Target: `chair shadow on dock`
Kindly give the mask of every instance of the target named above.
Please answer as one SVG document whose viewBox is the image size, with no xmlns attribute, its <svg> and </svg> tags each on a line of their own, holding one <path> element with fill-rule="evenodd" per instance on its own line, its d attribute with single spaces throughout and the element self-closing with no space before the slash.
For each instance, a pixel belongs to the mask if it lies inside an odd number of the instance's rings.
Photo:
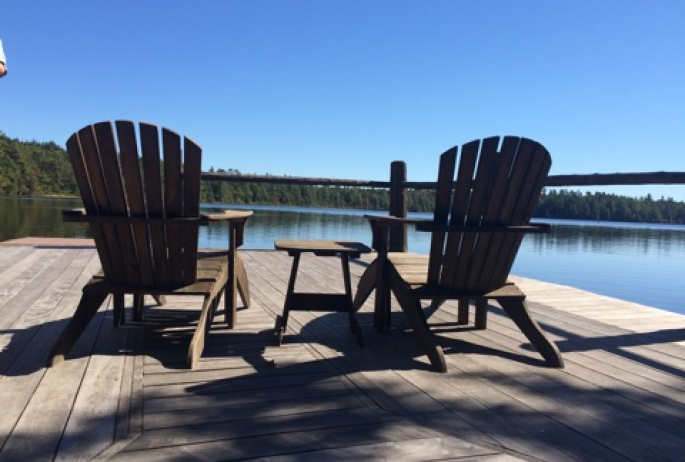
<svg viewBox="0 0 685 462">
<path fill-rule="evenodd" d="M 679 377 L 685 377 L 685 370 L 664 361 L 660 361 L 648 354 L 649 350 L 635 347 L 643 347 L 658 346 L 668 348 L 674 343 L 685 342 L 685 328 L 660 329 L 643 332 L 634 332 L 616 328 L 612 329 L 610 333 L 601 334 L 581 335 L 571 330 L 561 328 L 552 323 L 546 322 L 539 322 L 544 330 L 554 335 L 556 344 L 562 353 L 602 352 L 615 355 L 642 365 Z M 488 348 L 465 342 L 455 347 L 445 346 L 447 352 L 494 354 L 533 365 L 544 365 L 544 361 L 539 361 L 535 358 L 517 354 L 511 351 Z M 455 334 L 468 331 L 478 331 L 472 326 L 456 326 L 451 322 L 431 322 L 432 329 L 439 337 L 441 332 Z M 504 323 L 508 322 L 507 317 L 498 306 L 492 304 L 488 306 L 488 317 Z M 535 349 L 524 339 L 520 346 L 522 350 L 529 351 L 535 353 Z M 550 308 L 533 303 L 530 305 L 537 306 L 541 312 Z M 431 310 L 426 310 L 428 317 L 432 314 Z"/>
<path fill-rule="evenodd" d="M 615 355 L 653 369 L 679 377 L 685 377 L 685 370 L 681 368 L 649 356 L 644 349 L 635 350 L 634 347 L 662 346 L 679 342 L 685 342 L 685 328 L 661 329 L 649 332 L 627 332 L 604 335 L 583 336 L 553 327 L 548 326 L 546 328 L 563 339 L 556 342 L 560 350 L 567 352 L 584 352 L 601 351 Z"/>
<path fill-rule="evenodd" d="M 451 437 L 492 451 L 503 450 L 513 456 L 535 456 L 545 460 L 586 459 L 590 456 L 608 460 L 622 453 L 640 458 L 651 454 L 645 443 L 646 432 L 659 435 L 660 446 L 677 461 L 676 449 L 685 439 L 682 414 L 683 390 L 675 382 L 661 385 L 674 388 L 671 397 L 660 396 L 648 389 L 625 390 L 621 381 L 597 387 L 585 381 L 572 362 L 571 374 L 548 369 L 534 354 L 516 353 L 483 339 L 488 335 L 470 328 L 443 329 L 439 323 L 432 324 L 450 362 L 450 373 L 435 374 L 408 332 L 400 325 L 386 333 L 373 333 L 371 312 L 359 314 L 367 343 L 360 348 L 347 328 L 344 314 L 322 314 L 288 333 L 283 347 L 273 347 L 272 328 L 242 332 L 214 329 L 201 372 L 158 370 L 157 381 L 146 384 L 146 423 L 153 426 L 121 454 L 122 460 L 136 451 L 159 449 L 154 441 L 162 436 L 183 434 L 184 444 L 222 447 L 212 439 L 231 439 L 230 451 L 254 454 L 256 444 L 270 445 L 269 451 L 294 453 L 307 446 L 313 461 L 318 453 L 341 444 L 366 444 L 403 437 L 409 439 Z M 570 340 L 562 342 L 562 351 L 571 353 L 604 348 L 608 337 L 583 340 L 558 328 L 553 333 Z M 659 338 L 658 333 L 644 337 L 648 343 L 681 338 L 676 331 Z M 639 342 L 641 335 L 619 337 L 618 347 Z M 165 398 L 166 393 L 179 393 L 182 388 L 183 397 Z M 654 361 L 645 359 L 639 362 L 651 368 Z M 594 439 L 598 432 L 605 434 L 606 440 Z M 547 408 L 548 416 L 540 415 L 539 407 Z M 354 425 L 362 419 L 366 423 L 359 430 Z M 270 441 L 257 435 L 272 434 Z M 663 364 L 661 370 L 670 374 L 669 367 Z M 499 309 L 491 308 L 495 317 Z"/>
<path fill-rule="evenodd" d="M 2 459 L 19 455 L 29 459 L 57 453 L 63 458 L 82 455 L 92 447 L 92 455 L 113 460 L 177 457 L 181 454 L 220 454 L 222 459 L 284 455 L 313 460 L 363 454 L 368 458 L 404 447 L 440 456 L 491 456 L 498 454 L 554 460 L 617 458 L 617 453 L 641 459 L 655 451 L 646 439 L 658 442 L 660 460 L 677 460 L 677 450 L 685 440 L 683 369 L 643 352 L 641 348 L 684 339 L 682 329 L 638 333 L 618 332 L 600 335 L 581 335 L 548 318 L 541 322 L 570 360 L 568 371 L 549 370 L 496 306 L 489 307 L 492 330 L 485 331 L 450 325 L 457 308 L 448 304 L 428 318 L 451 366 L 448 374 L 434 374 L 399 312 L 393 312 L 393 328 L 383 334 L 373 331 L 373 313 L 367 309 L 359 313 L 366 346 L 356 344 L 344 313 L 298 314 L 281 347 L 275 346 L 272 324 L 277 305 L 257 289 L 255 307 L 239 312 L 240 323 L 233 330 L 215 322 L 197 370 L 183 368 L 185 350 L 194 329 L 187 316 L 195 316 L 191 301 L 160 308 L 149 306 L 146 322 L 114 329 L 110 307 L 102 307 L 65 363 L 44 373 L 45 387 L 35 393 L 53 396 L 66 381 L 84 380 L 81 390 L 90 383 L 83 371 L 93 363 L 133 362 L 130 403 L 119 397 L 110 414 L 86 413 L 64 429 L 18 425 L 2 451 Z M 43 368 L 51 343 L 67 322 L 59 319 L 23 329 L 6 329 L 12 337 L 0 356 L 6 378 L 31 378 Z M 594 379 L 596 373 L 586 369 L 586 362 L 597 369 L 603 355 L 632 363 L 623 377 Z M 24 418 L 43 416 L 44 408 L 28 407 Z M 638 386 L 625 388 L 635 372 L 640 378 Z"/>
<path fill-rule="evenodd" d="M 18 376 L 29 375 L 38 371 L 45 370 L 51 348 L 61 332 L 67 325 L 70 319 L 60 319 L 20 328 L 13 328 L 0 330 L 0 334 L 3 338 L 0 350 L 0 376 Z M 126 329 L 104 329 L 109 331 L 102 337 L 100 330 L 104 323 L 112 323 L 111 311 L 101 309 L 93 318 L 82 338 L 75 345 L 73 350 L 68 357 L 70 359 L 90 357 L 94 355 L 119 356 L 133 353 L 127 340 L 131 332 Z"/>
<path fill-rule="evenodd" d="M 183 368 L 183 351 L 177 348 L 192 336 L 193 323 L 189 323 L 187 310 L 160 309 L 140 322 L 131 322 L 117 329 L 106 328 L 110 345 L 120 344 L 113 348 L 93 347 L 92 343 L 103 323 L 112 323 L 111 309 L 102 307 L 93 319 L 86 338 L 78 343 L 68 358 L 72 359 L 97 354 L 131 354 L 131 348 L 126 346 L 126 337 L 142 329 L 154 332 L 156 325 L 165 332 L 158 336 L 146 334 L 154 347 L 146 349 L 146 353 L 170 369 Z M 665 344 L 685 341 L 685 329 L 681 328 L 655 330 L 650 332 L 624 332 L 607 335 L 582 336 L 541 321 L 543 328 L 557 337 L 556 343 L 562 352 L 586 352 L 602 350 L 658 370 L 681 377 L 685 376 L 685 371 L 630 350 L 634 347 Z M 0 374 L 8 376 L 26 375 L 44 368 L 51 344 L 68 322 L 67 318 L 19 329 L 5 329 L 0 331 L 5 340 L 0 351 Z M 382 342 L 388 334 L 373 331 L 373 313 L 358 314 L 367 341 L 371 338 L 371 347 L 359 349 L 352 339 L 330 337 L 324 340 L 330 348 L 336 349 L 362 370 L 366 368 L 395 370 L 426 369 L 425 361 L 421 361 L 422 353 L 411 340 L 411 332 L 407 333 L 407 342 L 395 343 L 394 350 L 401 349 L 402 353 L 378 356 L 371 361 L 366 354 L 375 343 Z M 477 344 L 460 338 L 459 334 L 479 330 L 471 325 L 460 326 L 448 321 L 431 322 L 431 328 L 446 353 L 492 355 L 535 366 L 544 366 L 544 360 L 509 350 Z M 249 342 L 266 346 L 273 346 L 273 329 L 267 328 L 259 332 L 237 334 L 220 326 L 214 326 L 210 334 L 213 343 L 242 345 Z M 328 318 L 335 317 L 341 325 L 346 321 L 339 315 L 330 314 L 320 316 L 303 326 L 303 330 L 314 332 L 314 337 L 322 341 L 321 333 L 331 326 Z M 228 346 L 222 351 L 208 345 L 207 358 L 218 358 L 237 351 Z M 255 367 L 262 365 L 274 367 L 276 362 L 260 359 L 253 354 L 244 358 Z M 489 305 L 489 316 L 506 322 L 506 317 L 498 307 Z M 401 312 L 393 312 L 393 322 L 398 330 L 406 330 Z M 522 350 L 534 352 L 533 348 L 524 341 L 521 345 Z M 22 352 L 26 353 L 27 346 L 31 347 L 20 362 L 15 361 Z M 427 318 L 432 315 L 432 310 L 426 309 Z M 299 342 L 292 338 L 290 342 Z"/>
</svg>

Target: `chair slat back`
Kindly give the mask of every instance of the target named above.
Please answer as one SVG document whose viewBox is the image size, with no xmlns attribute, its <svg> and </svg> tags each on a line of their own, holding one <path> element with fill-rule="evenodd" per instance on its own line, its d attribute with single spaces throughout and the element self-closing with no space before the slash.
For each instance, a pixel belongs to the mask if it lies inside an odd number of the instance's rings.
<svg viewBox="0 0 685 462">
<path fill-rule="evenodd" d="M 180 136 L 167 129 L 141 123 L 136 134 L 136 127 L 131 121 L 102 122 L 88 126 L 71 136 L 67 143 L 67 148 L 87 214 L 108 217 L 151 218 L 199 218 L 201 148 L 187 138 L 183 138 L 183 150 Z M 106 278 L 112 282 L 139 287 L 167 287 L 187 284 L 196 281 L 198 222 L 167 223 L 91 223 L 91 229 Z"/>
<path fill-rule="evenodd" d="M 498 225 L 523 225 L 528 224 L 537 203 L 551 165 L 551 158 L 546 149 L 538 143 L 524 138 L 506 137 L 502 140 L 497 136 L 464 144 L 459 154 L 456 147 L 445 152 L 441 157 L 434 219 L 438 224 L 465 225 L 479 227 Z M 523 233 L 503 233 L 481 232 L 477 231 L 436 233 L 432 236 L 429 270 L 429 284 L 438 285 L 443 288 L 463 292 L 486 292 L 501 286 L 506 281 L 523 237 Z"/>
</svg>

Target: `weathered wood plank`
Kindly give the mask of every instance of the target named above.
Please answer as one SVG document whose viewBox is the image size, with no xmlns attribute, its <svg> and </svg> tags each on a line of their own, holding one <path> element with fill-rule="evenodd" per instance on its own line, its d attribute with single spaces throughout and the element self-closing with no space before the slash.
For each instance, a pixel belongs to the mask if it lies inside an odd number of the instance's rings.
<svg viewBox="0 0 685 462">
<path fill-rule="evenodd" d="M 488 367 L 498 363 L 500 368 L 505 369 L 505 375 L 493 383 L 502 383 L 514 378 L 519 382 L 525 378 L 533 382 L 530 396 L 523 396 L 528 402 L 532 399 L 544 400 L 547 395 L 561 403 L 568 401 L 564 408 L 553 411 L 546 409 L 539 409 L 547 415 L 573 416 L 579 412 L 588 413 L 580 421 L 583 425 L 593 428 L 607 427 L 609 435 L 605 435 L 599 443 L 611 446 L 611 430 L 615 432 L 613 443 L 627 448 L 634 441 L 636 445 L 629 454 L 641 454 L 648 457 L 653 449 L 640 450 L 641 446 L 648 447 L 650 443 L 658 441 L 673 448 L 685 443 L 680 437 L 675 437 L 668 428 L 669 424 L 661 426 L 661 422 L 672 421 L 668 415 L 652 418 L 654 402 L 658 396 L 638 398 L 639 394 L 647 391 L 633 388 L 632 399 L 623 400 L 620 407 L 607 407 L 607 402 L 592 399 L 588 392 L 592 392 L 597 397 L 608 397 L 615 393 L 609 385 L 605 388 L 593 387 L 587 382 L 576 382 L 572 388 L 566 382 L 573 377 L 575 366 L 573 362 L 571 368 L 563 374 L 555 374 L 545 369 L 533 375 L 527 374 L 518 362 L 495 357 L 487 361 Z M 493 337 L 492 329 L 487 332 L 477 331 L 474 335 L 481 337 L 481 343 L 494 350 L 502 347 L 491 342 L 488 346 L 486 339 Z M 614 374 L 614 386 L 619 388 L 632 387 L 624 378 L 625 374 Z M 555 381 L 542 389 L 541 380 L 545 376 Z M 459 361 L 460 366 L 472 360 L 469 356 L 462 356 Z M 614 421 L 631 422 L 617 430 Z M 605 367 L 597 369 L 595 376 L 606 372 Z M 579 387 L 586 390 L 582 395 L 573 392 Z M 604 423 L 590 424 L 593 418 L 601 419 Z M 636 419 L 644 419 L 645 416 L 651 417 L 645 422 Z M 674 397 L 674 392 L 668 392 L 667 396 Z M 549 390 L 558 391 L 561 395 L 555 394 Z M 588 360 L 584 358 L 581 363 L 585 364 Z M 605 420 L 609 414 L 614 417 Z M 604 414 L 600 414 L 600 410 L 604 410 Z M 567 421 L 568 426 L 573 426 Z M 624 411 L 632 408 L 632 411 Z"/>
<path fill-rule="evenodd" d="M 36 400 L 35 393 L 41 384 L 46 371 L 44 367 L 52 343 L 56 340 L 64 325 L 62 319 L 70 315 L 74 310 L 80 296 L 80 285 L 86 282 L 90 278 L 90 274 L 99 264 L 92 250 L 83 260 L 75 259 L 74 262 L 84 264 L 85 268 L 73 284 L 72 288 L 62 299 L 43 325 L 29 328 L 37 332 L 31 336 L 31 341 L 25 344 L 18 355 L 11 352 L 13 346 L 2 352 L 3 363 L 5 363 L 5 353 L 13 359 L 9 366 L 0 377 L 0 398 L 3 403 L 3 419 L 0 419 L 0 445 L 6 441 L 13 432 L 13 428 L 24 412 L 29 401 Z M 91 341 L 95 339 L 92 335 Z"/>
<path fill-rule="evenodd" d="M 34 252 L 33 248 L 29 246 L 7 245 L 0 243 L 0 276 L 9 270 L 15 273 L 17 263 L 23 260 L 25 257 Z"/>
<path fill-rule="evenodd" d="M 90 460 L 113 443 L 115 434 L 119 403 L 123 385 L 128 380 L 122 375 L 126 371 L 125 358 L 121 351 L 128 332 L 122 329 L 116 329 L 111 322 L 104 322 L 99 333 L 98 341 L 90 358 L 77 396 L 72 406 L 72 411 L 64 431 L 56 457 L 59 460 Z"/>
<path fill-rule="evenodd" d="M 51 370 L 46 372 L 41 384 L 32 395 L 31 402 L 25 409 L 12 430 L 11 435 L 6 441 L 0 454 L 0 460 L 5 461 L 28 460 L 52 460 L 58 447 L 65 426 L 70 414 L 73 403 L 78 392 L 78 385 L 86 367 L 88 359 L 84 357 L 70 361 L 58 370 Z"/>
<path fill-rule="evenodd" d="M 399 418 L 385 411 L 355 408 L 343 410 L 333 410 L 322 412 L 304 413 L 297 416 L 288 415 L 264 416 L 248 426 L 244 421 L 215 422 L 188 427 L 175 427 L 152 430 L 147 430 L 127 447 L 125 452 L 140 450 L 201 443 L 219 440 L 235 439 L 265 435 L 283 434 L 329 428 L 352 427 L 360 422 L 373 423 L 380 425 L 400 420 Z"/>
<path fill-rule="evenodd" d="M 348 390 L 345 394 L 304 397 L 279 401 L 253 402 L 234 402 L 228 405 L 220 397 L 216 397 L 213 404 L 206 408 L 184 409 L 180 412 L 176 410 L 145 414 L 145 431 L 167 428 L 201 425 L 221 422 L 254 420 L 258 422 L 266 418 L 281 416 L 291 416 L 295 418 L 304 413 L 339 411 L 343 409 L 365 408 L 365 403 L 358 397 Z"/>
<path fill-rule="evenodd" d="M 210 382 L 218 380 L 228 380 L 233 379 L 248 380 L 252 377 L 258 377 L 261 379 L 268 377 L 283 375 L 304 374 L 320 372 L 325 372 L 329 370 L 326 365 L 318 361 L 311 361 L 307 362 L 290 364 L 287 368 L 281 367 L 266 367 L 258 369 L 252 367 L 197 371 L 193 370 L 192 372 L 180 371 L 175 373 L 155 374 L 145 374 L 145 386 L 175 385 L 185 383 L 206 382 Z"/>
<path fill-rule="evenodd" d="M 564 348 L 570 350 L 571 358 L 575 359 L 575 363 L 586 369 L 589 361 L 598 361 L 602 364 L 594 368 L 597 376 L 606 375 L 613 377 L 620 383 L 629 383 L 633 386 L 638 384 L 642 380 L 654 381 L 654 386 L 645 387 L 652 391 L 658 390 L 660 386 L 665 385 L 665 392 L 675 398 L 680 394 L 673 389 L 680 391 L 682 387 L 680 376 L 682 376 L 682 369 L 675 365 L 668 365 L 668 362 L 657 362 L 658 360 L 645 360 L 639 356 L 624 355 L 621 348 L 608 347 L 604 343 L 604 337 L 597 338 L 595 333 L 586 337 L 580 336 L 575 340 L 565 343 L 562 337 L 558 338 Z M 493 313 L 493 324 L 502 329 L 490 330 L 485 333 L 477 333 L 473 334 L 494 339 L 491 332 L 502 334 L 506 338 L 525 341 L 511 326 L 507 326 L 505 317 L 500 325 L 498 322 L 501 317 Z M 555 331 L 563 329 L 563 325 L 557 324 L 550 326 Z M 670 360 L 671 356 L 663 356 L 662 359 Z M 541 309 L 540 313 L 542 318 L 545 310 Z M 633 381 L 633 376 L 637 376 L 639 380 Z M 612 371 L 618 366 L 620 370 Z M 500 344 L 506 343 L 503 339 Z M 663 372 L 658 369 L 663 368 Z"/>
<path fill-rule="evenodd" d="M 63 431 L 72 413 L 72 408 L 80 389 L 81 382 L 88 366 L 92 349 L 97 340 L 98 333 L 105 316 L 99 313 L 88 327 L 74 349 L 74 357 L 69 366 L 54 368 L 47 370 L 20 417 L 5 444 L 1 456 L 7 460 L 39 460 L 53 457 L 58 447 Z"/>
<path fill-rule="evenodd" d="M 0 319 L 0 329 L 9 329 L 21 317 L 25 314 L 26 307 L 31 305 L 36 299 L 42 296 L 44 292 L 61 273 L 65 267 L 61 264 L 64 251 L 57 250 L 50 250 L 40 249 L 21 262 L 30 265 L 16 273 L 12 272 L 4 278 L 0 274 L 0 285 L 3 289 L 0 293 L 0 306 L 3 310 L 3 315 Z"/>
<path fill-rule="evenodd" d="M 155 399 L 150 396 L 145 402 L 145 413 L 151 413 L 177 411 L 187 409 L 202 409 L 218 405 L 225 407 L 253 403 L 266 403 L 274 401 L 284 401 L 323 396 L 334 396 L 348 393 L 351 389 L 341 381 L 332 379 L 328 381 L 314 382 L 304 382 L 296 384 L 287 383 L 279 383 L 280 387 L 260 388 L 252 388 L 223 392 L 218 392 L 208 385 L 201 393 L 196 393 L 191 400 L 185 395 Z"/>
<path fill-rule="evenodd" d="M 454 360 L 448 353 L 447 358 L 450 365 L 450 371 L 445 377 L 418 370 L 402 372 L 400 377 L 417 385 L 418 393 L 426 393 L 433 399 L 444 398 L 440 402 L 454 413 L 449 421 L 443 412 L 424 413 L 422 406 L 407 407 L 406 411 L 421 418 L 424 425 L 445 425 L 440 427 L 449 430 L 456 426 L 460 428 L 459 436 L 478 441 L 480 434 L 485 434 L 494 439 L 499 444 L 526 454 L 533 454 L 545 460 L 575 460 L 563 449 L 568 443 L 590 445 L 585 450 L 587 454 L 597 453 L 611 460 L 611 454 L 601 447 L 594 447 L 590 441 L 559 425 L 534 409 L 515 401 L 509 392 L 503 392 L 490 384 L 497 381 L 497 374 L 489 374 L 485 371 L 464 369 L 465 355 Z M 392 339 L 393 348 L 401 351 L 404 342 L 400 339 Z M 406 406 L 410 406 L 411 402 L 399 394 L 394 398 L 400 400 Z M 563 437 L 562 444 L 553 444 L 558 437 Z M 468 421 L 468 426 L 459 424 Z"/>
<path fill-rule="evenodd" d="M 22 326 L 21 345 L 10 357 L 0 351 L 0 363 L 12 364 L 0 378 L 0 398 L 5 403 L 1 421 L 0 460 L 64 459 L 129 460 L 225 460 L 247 458 L 286 460 L 324 460 L 355 455 L 364 458 L 490 460 L 536 459 L 551 460 L 678 460 L 685 438 L 684 388 L 685 360 L 677 329 L 662 325 L 645 330 L 640 317 L 660 312 L 643 307 L 621 318 L 622 302 L 534 282 L 529 298 L 530 308 L 564 353 L 568 367 L 562 371 L 546 368 L 518 329 L 498 307 L 490 307 L 487 331 L 455 326 L 457 303 L 447 301 L 428 320 L 445 350 L 450 373 L 434 374 L 397 308 L 393 313 L 393 328 L 383 334 L 373 331 L 373 294 L 358 314 L 367 341 L 362 349 L 353 339 L 345 313 L 294 312 L 284 346 L 274 347 L 273 318 L 282 311 L 291 260 L 285 253 L 272 251 L 242 252 L 252 288 L 252 308 L 240 311 L 235 330 L 215 322 L 207 340 L 206 354 L 195 371 L 181 370 L 177 352 L 182 352 L 194 328 L 186 323 L 196 315 L 196 303 L 172 296 L 164 307 L 148 306 L 146 322 L 113 329 L 109 310 L 100 310 L 69 360 L 53 370 L 43 369 L 44 355 L 78 301 L 81 287 L 99 265 L 94 249 L 56 249 L 64 254 L 52 263 L 63 270 L 46 285 L 34 277 L 11 297 L 26 297 L 25 291 L 41 292 L 13 325 Z M 299 290 L 317 292 L 343 291 L 339 258 L 303 258 Z M 23 252 L 23 281 L 41 265 L 33 249 Z M 356 281 L 373 255 L 351 264 L 352 277 Z M 0 293 L 16 280 L 7 273 Z M 667 323 L 670 316 L 651 316 Z"/>
<path fill-rule="evenodd" d="M 499 453 L 494 450 L 471 444 L 463 440 L 452 437 L 438 437 L 436 438 L 415 439 L 411 440 L 349 446 L 331 449 L 326 449 L 269 457 L 269 461 L 280 462 L 294 461 L 303 462 L 311 461 L 313 462 L 331 460 L 391 460 L 408 461 L 445 460 L 457 460 L 461 462 L 477 461 L 482 462 L 510 462 L 523 460 L 512 455 Z"/>
<path fill-rule="evenodd" d="M 272 348 L 266 351 L 262 349 L 239 350 L 226 348 L 213 348 L 215 344 L 211 343 L 208 346 L 209 353 L 200 361 L 194 371 L 204 371 L 233 368 L 243 368 L 251 366 L 257 368 L 264 368 L 291 364 L 305 360 L 311 360 L 311 355 L 301 344 L 284 345 L 283 350 Z M 164 361 L 156 357 L 148 356 L 149 360 L 146 364 L 146 374 L 162 374 L 178 372 L 182 365 L 179 361 Z"/>
<path fill-rule="evenodd" d="M 240 379 L 237 378 L 229 381 L 219 381 L 212 383 L 201 383 L 197 384 L 192 388 L 201 394 L 216 393 L 223 393 L 247 390 L 260 390 L 273 388 L 303 385 L 311 383 L 322 383 L 328 381 L 336 381 L 340 379 L 332 377 L 330 371 L 319 371 L 307 373 L 291 375 L 285 375 L 279 377 L 278 384 L 274 383 L 273 377 L 262 377 L 258 376 Z M 171 385 L 153 387 L 149 386 L 144 388 L 144 399 L 164 399 L 172 397 L 185 396 L 189 390 L 189 385 L 184 383 Z"/>
<path fill-rule="evenodd" d="M 191 446 L 181 445 L 119 453 L 113 460 L 139 461 L 200 460 L 206 461 L 221 460 L 234 460 L 256 458 L 269 458 L 289 453 L 294 457 L 317 450 L 348 448 L 386 442 L 421 440 L 436 437 L 435 433 L 418 428 L 402 421 L 370 422 L 360 421 L 350 426 L 342 426 L 275 433 L 268 435 L 259 435 L 242 437 L 238 440 L 218 440 L 195 444 Z M 466 455 L 472 455 L 475 451 L 473 446 L 466 444 L 459 449 Z M 479 449 L 484 454 L 488 454 L 487 450 Z M 454 456 L 459 457 L 458 451 Z"/>
<path fill-rule="evenodd" d="M 53 314 L 59 307 L 74 288 L 74 283 L 82 275 L 84 266 L 94 259 L 91 251 L 71 252 L 68 257 L 57 260 L 50 271 L 46 270 L 40 278 L 23 287 L 20 294 L 0 309 L 3 319 L 9 321 L 14 316 L 14 321 L 10 328 L 0 333 L 0 346 L 4 350 L 0 362 L 0 373 L 5 373 L 17 357 L 38 334 L 45 336 L 44 328 L 46 323 L 55 321 Z"/>
<path fill-rule="evenodd" d="M 663 390 L 663 394 L 670 394 L 672 398 L 681 401 L 679 397 L 685 389 L 683 368 L 685 363 L 681 358 L 644 348 L 639 349 L 640 353 L 634 353 L 623 347 L 621 337 L 628 337 L 628 342 L 639 341 L 628 331 L 607 327 L 611 332 L 598 335 L 597 329 L 602 328 L 600 324 L 595 323 L 596 328 L 592 331 L 585 330 L 578 326 L 573 327 L 576 333 L 572 338 L 557 337 L 557 340 L 565 350 L 569 352 L 570 357 L 577 357 L 576 362 L 593 369 L 599 373 L 621 378 L 632 385 L 647 390 L 656 391 Z M 508 331 L 509 335 L 516 336 L 516 332 Z M 493 322 L 498 322 L 497 316 L 493 316 Z M 540 318 L 545 318 L 543 309 Z M 502 324 L 503 330 L 508 328 Z"/>
<path fill-rule="evenodd" d="M 545 460 L 572 460 L 562 452 L 553 450 L 545 443 L 537 439 L 538 435 L 534 432 L 529 432 L 502 416 L 501 405 L 493 405 L 492 400 L 500 395 L 493 391 L 491 400 L 483 387 L 488 385 L 477 381 L 470 389 L 471 393 L 464 395 L 461 400 L 456 397 L 463 391 L 461 386 L 447 387 L 441 375 L 436 376 L 433 372 L 398 372 L 399 378 L 389 381 L 394 384 L 392 388 L 385 390 L 393 393 L 393 398 L 401 403 L 406 413 L 420 419 L 426 425 L 435 425 L 446 430 L 457 429 L 460 436 L 466 435 L 473 440 L 484 441 L 483 435 L 487 434 L 506 446 L 528 454 L 535 453 L 538 457 L 546 455 Z M 446 418 L 434 397 L 441 390 L 446 392 L 446 401 L 442 404 L 454 408 L 479 409 L 474 414 L 466 416 L 452 415 L 451 419 Z M 387 333 L 385 337 L 388 352 L 392 350 L 407 354 L 412 352 L 402 347 L 408 343 Z M 424 374 L 426 378 L 419 388 L 413 390 L 409 387 L 398 387 L 396 382 L 403 383 L 408 379 L 408 374 Z M 365 375 L 375 382 L 388 383 L 387 376 L 388 372 L 378 371 L 366 371 Z M 422 388 L 429 388 L 431 393 L 423 396 Z M 425 406 L 429 401 L 433 401 L 433 405 Z M 421 354 L 415 350 L 412 354 Z M 437 424 L 432 419 L 437 418 Z M 428 387 L 431 383 L 436 386 Z M 385 381 L 382 375 L 386 375 Z"/>
</svg>

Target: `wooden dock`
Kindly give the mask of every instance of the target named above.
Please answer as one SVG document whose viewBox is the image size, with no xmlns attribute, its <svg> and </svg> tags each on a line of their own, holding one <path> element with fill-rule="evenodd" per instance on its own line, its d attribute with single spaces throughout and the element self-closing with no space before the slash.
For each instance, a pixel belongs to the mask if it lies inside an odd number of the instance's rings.
<svg viewBox="0 0 685 462">
<path fill-rule="evenodd" d="M 0 461 L 79 460 L 153 461 L 262 459 L 277 460 L 409 460 L 682 461 L 685 444 L 685 316 L 592 294 L 581 290 L 517 278 L 537 319 L 558 345 L 567 364 L 564 370 L 548 369 L 499 307 L 490 307 L 488 331 L 455 326 L 456 305 L 448 302 L 428 318 L 446 353 L 449 373 L 433 373 L 398 310 L 393 312 L 393 329 L 382 333 L 374 331 L 371 299 L 358 315 L 366 345 L 358 346 L 344 313 L 292 312 L 283 346 L 276 347 L 273 334 L 274 317 L 282 310 L 291 260 L 285 253 L 270 251 L 242 251 L 252 288 L 253 307 L 240 311 L 236 329 L 223 329 L 218 316 L 198 369 L 182 370 L 185 347 L 193 330 L 187 326 L 199 304 L 187 298 L 171 299 L 163 308 L 150 305 L 145 323 L 113 328 L 110 302 L 102 308 L 66 362 L 50 370 L 44 367 L 49 349 L 76 307 L 82 286 L 100 266 L 95 250 L 88 241 L 27 239 L 0 246 Z M 338 259 L 303 255 L 298 283 L 308 291 L 343 290 Z M 370 256 L 352 262 L 353 285 L 370 260 Z"/>
</svg>

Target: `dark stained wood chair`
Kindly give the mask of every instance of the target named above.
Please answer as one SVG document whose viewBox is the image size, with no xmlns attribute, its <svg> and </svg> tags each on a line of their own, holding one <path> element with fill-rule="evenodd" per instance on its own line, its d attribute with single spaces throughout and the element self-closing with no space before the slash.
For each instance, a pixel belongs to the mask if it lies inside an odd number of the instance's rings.
<svg viewBox="0 0 685 462">
<path fill-rule="evenodd" d="M 468 143 L 459 150 L 457 146 L 441 154 L 433 219 L 424 221 L 383 216 L 368 216 L 373 232 L 373 247 L 379 254 L 361 277 L 354 302 L 357 310 L 376 289 L 375 327 L 382 330 L 390 324 L 390 290 L 394 294 L 435 370 L 447 371 L 444 354 L 430 330 L 422 308 L 421 300 L 431 300 L 434 309 L 447 299 L 458 300 L 458 324 L 468 323 L 469 302 L 474 301 L 476 309 L 476 328 L 486 328 L 487 301 L 495 299 L 551 367 L 563 367 L 563 361 L 555 344 L 547 338 L 526 307 L 525 294 L 514 284 L 507 279 L 525 232 L 549 232 L 549 225 L 529 223 L 552 164 L 550 155 L 542 145 L 529 139 L 514 137 L 493 137 Z M 431 233 L 430 255 L 423 255 L 387 251 L 390 227 L 414 223 L 417 230 Z"/>
<path fill-rule="evenodd" d="M 202 150 L 196 143 L 167 129 L 148 124 L 117 121 L 86 126 L 67 140 L 67 148 L 82 198 L 84 209 L 65 211 L 64 220 L 89 222 L 103 270 L 87 282 L 75 313 L 53 348 L 49 360 L 51 366 L 62 362 L 91 319 L 108 296 L 112 293 L 115 325 L 120 325 L 124 317 L 124 294 L 133 294 L 135 317 L 142 317 L 143 295 L 152 295 L 161 303 L 166 295 L 200 295 L 204 297 L 196 327 L 187 355 L 187 366 L 192 369 L 202 353 L 206 337 L 221 296 L 225 293 L 225 319 L 230 328 L 235 324 L 238 292 L 247 308 L 250 302 L 248 280 L 237 249 L 243 243 L 244 227 L 252 211 L 229 211 L 208 215 L 200 214 L 200 184 Z M 199 226 L 210 224 L 224 219 L 229 223 L 228 249 L 219 251 L 198 250 Z"/>
</svg>

